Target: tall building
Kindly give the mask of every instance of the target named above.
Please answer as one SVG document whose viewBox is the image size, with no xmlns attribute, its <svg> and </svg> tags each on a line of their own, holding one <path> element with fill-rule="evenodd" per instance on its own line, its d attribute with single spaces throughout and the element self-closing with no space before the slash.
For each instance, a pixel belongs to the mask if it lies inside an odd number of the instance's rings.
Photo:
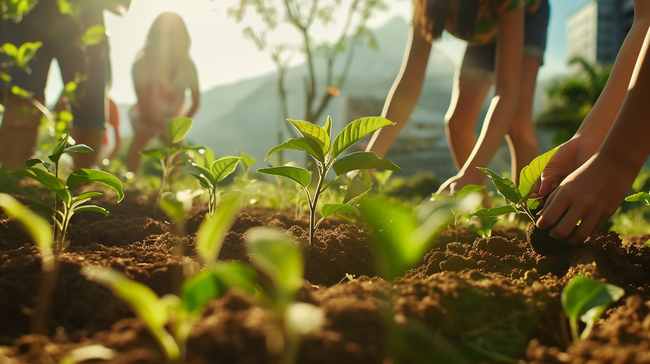
<svg viewBox="0 0 650 364">
<path fill-rule="evenodd" d="M 631 28 L 634 14 L 633 5 L 633 0 L 592 0 L 575 11 L 567 18 L 568 52 L 569 58 L 580 56 L 593 63 L 606 64 L 613 63 L 626 35 Z"/>
</svg>

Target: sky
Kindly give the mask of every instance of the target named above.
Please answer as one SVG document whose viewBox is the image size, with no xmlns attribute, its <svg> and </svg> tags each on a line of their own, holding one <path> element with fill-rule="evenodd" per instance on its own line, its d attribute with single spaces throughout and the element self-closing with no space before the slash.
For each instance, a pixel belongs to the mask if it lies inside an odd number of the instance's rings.
<svg viewBox="0 0 650 364">
<path fill-rule="evenodd" d="M 242 32 L 246 25 L 257 26 L 261 22 L 250 13 L 240 24 L 228 17 L 227 10 L 235 4 L 238 0 L 133 0 L 131 7 L 125 15 L 121 16 L 106 12 L 105 21 L 110 44 L 113 81 L 110 97 L 119 104 L 130 104 L 136 101 L 131 78 L 131 67 L 138 53 L 144 44 L 149 27 L 160 13 L 167 11 L 177 12 L 184 20 L 192 39 L 191 56 L 197 66 L 201 91 L 206 91 L 214 87 L 272 72 L 276 69 L 267 52 L 261 51 L 249 40 L 243 37 Z M 540 80 L 545 80 L 566 72 L 566 16 L 590 0 L 550 0 L 551 14 L 547 52 L 544 65 L 540 71 Z M 412 12 L 412 0 L 385 0 L 389 7 L 388 11 L 379 13 L 370 20 L 368 27 L 377 28 L 398 15 L 410 23 Z M 55 100 L 63 87 L 57 67 L 51 67 L 46 94 L 47 100 Z M 464 42 L 445 36 L 439 45 L 453 60 L 458 60 L 462 54 Z M 314 36 L 317 40 L 331 39 L 338 29 L 334 25 L 328 28 L 322 27 L 315 29 Z M 298 39 L 294 30 L 287 27 L 279 29 L 272 41 L 281 41 Z M 291 60 L 298 65 L 302 60 L 298 58 Z M 337 17 L 343 18 L 344 13 L 340 12 Z M 346 5 L 350 0 L 343 0 Z"/>
</svg>

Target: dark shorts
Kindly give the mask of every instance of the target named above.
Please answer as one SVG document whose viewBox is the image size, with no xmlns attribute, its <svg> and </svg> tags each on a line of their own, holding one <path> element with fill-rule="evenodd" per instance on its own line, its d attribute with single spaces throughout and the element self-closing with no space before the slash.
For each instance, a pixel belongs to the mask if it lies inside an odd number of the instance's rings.
<svg viewBox="0 0 650 364">
<path fill-rule="evenodd" d="M 550 14 L 550 8 L 548 0 L 543 0 L 535 13 L 526 13 L 525 18 L 524 51 L 524 55 L 538 59 L 543 62 L 547 41 L 547 32 Z M 468 45 L 465 51 L 459 73 L 459 78 L 475 78 L 484 79 L 494 83 L 495 62 L 496 54 L 496 41 L 495 43 L 484 45 Z"/>
<path fill-rule="evenodd" d="M 99 44 L 88 47 L 84 50 L 78 43 L 83 32 L 80 24 L 69 16 L 60 14 L 55 1 L 42 1 L 18 23 L 6 21 L 5 31 L 0 36 L 0 44 L 11 43 L 19 47 L 22 43 L 42 41 L 43 45 L 37 51 L 33 59 L 28 62 L 31 74 L 15 66 L 10 68 L 7 73 L 11 76 L 11 84 L 33 93 L 34 97 L 44 97 L 46 83 L 52 60 L 57 59 L 60 68 L 63 84 L 81 79 L 75 92 L 75 102 L 71 103 L 74 128 L 104 129 L 105 117 L 104 106 L 105 92 L 110 76 L 110 67 L 107 42 L 103 41 Z"/>
</svg>

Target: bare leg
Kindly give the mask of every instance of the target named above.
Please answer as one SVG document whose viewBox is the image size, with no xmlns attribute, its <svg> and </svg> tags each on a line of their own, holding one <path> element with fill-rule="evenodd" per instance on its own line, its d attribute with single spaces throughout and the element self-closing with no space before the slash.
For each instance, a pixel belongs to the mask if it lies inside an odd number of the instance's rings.
<svg viewBox="0 0 650 364">
<path fill-rule="evenodd" d="M 146 127 L 136 127 L 134 124 L 134 136 L 128 151 L 127 162 L 127 170 L 137 174 L 140 165 L 141 157 L 139 151 L 143 150 L 154 135 L 150 129 Z"/>
<path fill-rule="evenodd" d="M 510 149 L 512 164 L 512 174 L 514 181 L 518 184 L 518 180 L 521 169 L 535 158 L 539 154 L 537 141 L 534 128 L 532 122 L 532 108 L 538 69 L 541 65 L 541 61 L 536 58 L 525 56 L 523 60 L 519 102 L 511 125 L 506 138 L 508 142 Z"/>
<path fill-rule="evenodd" d="M 23 166 L 25 162 L 33 156 L 36 148 L 38 136 L 38 130 L 42 114 L 34 107 L 30 101 L 23 99 L 9 98 L 5 110 L 2 122 L 0 125 L 0 162 L 10 168 L 19 168 Z M 38 101 L 44 103 L 44 98 L 39 98 Z"/>
<path fill-rule="evenodd" d="M 70 134 L 77 143 L 86 144 L 95 151 L 91 153 L 72 153 L 75 169 L 84 168 L 91 168 L 97 164 L 101 149 L 102 137 L 104 130 L 102 129 L 76 128 L 70 128 Z"/>
<path fill-rule="evenodd" d="M 447 137 L 453 159 L 458 171 L 462 167 L 469 157 L 477 141 L 476 124 L 478 119 L 486 97 L 492 85 L 491 81 L 475 78 L 456 78 L 452 94 L 452 100 L 445 121 Z"/>
</svg>

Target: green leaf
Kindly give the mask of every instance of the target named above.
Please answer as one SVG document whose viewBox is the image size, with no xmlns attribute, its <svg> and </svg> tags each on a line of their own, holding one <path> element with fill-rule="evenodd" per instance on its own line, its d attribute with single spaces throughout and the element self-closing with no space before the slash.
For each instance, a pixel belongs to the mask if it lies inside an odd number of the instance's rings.
<svg viewBox="0 0 650 364">
<path fill-rule="evenodd" d="M 112 291 L 114 295 L 127 304 L 162 345 L 170 358 L 178 357 L 178 346 L 170 334 L 166 331 L 165 326 L 168 320 L 168 311 L 153 291 L 145 285 L 131 280 L 121 273 L 112 269 L 98 266 L 87 266 L 81 272 L 91 280 L 103 285 Z"/>
<path fill-rule="evenodd" d="M 640 192 L 626 197 L 624 201 L 630 202 L 634 202 L 643 201 L 650 205 L 650 194 L 646 192 Z"/>
<path fill-rule="evenodd" d="M 37 50 L 41 47 L 43 43 L 39 41 L 40 42 L 25 42 L 19 47 L 15 57 L 16 62 L 19 67 L 23 69 L 27 69 L 27 65 L 29 61 L 33 58 Z"/>
<path fill-rule="evenodd" d="M 68 141 L 70 137 L 69 134 L 65 134 L 61 140 L 57 143 L 53 149 L 52 153 L 53 154 L 48 157 L 52 162 L 57 163 L 64 152 L 64 151 L 68 145 Z"/>
<path fill-rule="evenodd" d="M 175 117 L 165 124 L 165 136 L 170 142 L 174 144 L 180 142 L 184 140 L 191 127 L 193 122 L 191 118 L 183 117 Z"/>
<path fill-rule="evenodd" d="M 400 168 L 387 159 L 377 157 L 374 152 L 355 152 L 337 160 L 332 167 L 337 175 L 341 175 L 351 171 L 363 169 L 392 170 L 401 172 Z"/>
<path fill-rule="evenodd" d="M 212 186 L 210 182 L 204 175 L 192 174 L 190 175 L 194 177 L 194 178 L 198 180 L 199 183 L 203 188 L 208 189 L 212 189 Z"/>
<path fill-rule="evenodd" d="M 522 196 L 519 190 L 515 184 L 510 179 L 503 177 L 492 171 L 487 168 L 477 167 L 480 170 L 487 174 L 494 184 L 497 189 L 508 201 L 516 204 L 522 201 Z"/>
<path fill-rule="evenodd" d="M 15 58 L 18 51 L 18 48 L 13 44 L 9 43 L 5 43 L 0 47 L 0 51 L 3 53 L 4 53 L 13 58 Z"/>
<path fill-rule="evenodd" d="M 537 157 L 521 170 L 519 182 L 519 190 L 523 200 L 527 198 L 531 191 L 535 183 L 539 178 L 552 157 L 559 147 L 557 147 Z M 523 202 L 521 199 L 519 202 Z"/>
<path fill-rule="evenodd" d="M 68 81 L 70 82 L 66 83 L 64 90 L 67 93 L 71 93 L 77 90 L 77 83 L 74 81 Z"/>
<path fill-rule="evenodd" d="M 162 199 L 160 202 L 160 206 L 165 213 L 175 221 L 178 222 L 183 221 L 185 217 L 185 213 L 182 202 L 174 200 L 168 199 Z"/>
<path fill-rule="evenodd" d="M 97 24 L 87 28 L 83 35 L 81 39 L 83 43 L 87 46 L 91 46 L 96 45 L 103 41 L 106 37 L 106 30 L 104 26 L 99 24 Z"/>
<path fill-rule="evenodd" d="M 252 295 L 256 294 L 257 287 L 255 282 L 256 272 L 251 266 L 238 262 L 228 262 L 226 263 L 219 263 L 211 266 L 208 270 L 212 272 L 225 287 L 230 288 L 237 288 L 241 289 L 247 293 Z"/>
<path fill-rule="evenodd" d="M 69 153 L 73 152 L 82 153 L 89 153 L 93 152 L 93 149 L 88 146 L 84 144 L 75 144 L 77 145 L 70 146 L 64 149 L 64 153 Z"/>
<path fill-rule="evenodd" d="M 55 210 L 50 206 L 45 205 L 43 204 L 35 203 L 30 205 L 29 204 L 28 208 L 33 211 L 42 213 L 47 216 L 50 217 L 54 215 L 55 214 Z"/>
<path fill-rule="evenodd" d="M 239 157 L 229 156 L 225 156 L 220 158 L 213 162 L 210 169 L 213 179 L 218 183 L 234 172 L 238 164 L 241 159 Z"/>
<path fill-rule="evenodd" d="M 578 326 L 577 321 L 580 317 L 588 326 L 579 338 L 583 339 L 587 337 L 591 329 L 597 320 L 609 304 L 618 300 L 624 296 L 625 292 L 622 288 L 580 275 L 577 275 L 563 290 L 561 296 L 562 307 L 570 321 L 571 330 L 574 340 L 578 340 L 578 334 L 577 330 Z"/>
<path fill-rule="evenodd" d="M 324 125 L 323 129 L 330 139 L 331 139 L 331 132 L 332 124 L 332 120 L 330 115 L 328 115 L 326 121 L 325 125 Z"/>
<path fill-rule="evenodd" d="M 351 180 L 346 191 L 343 201 L 343 203 L 348 204 L 354 205 L 353 201 L 364 195 L 372 189 L 373 183 L 370 177 L 370 173 L 359 173 Z"/>
<path fill-rule="evenodd" d="M 69 188 L 82 183 L 93 182 L 97 182 L 113 189 L 118 193 L 118 203 L 124 198 L 121 181 L 109 173 L 97 170 L 82 168 L 71 173 L 66 182 L 66 183 Z"/>
<path fill-rule="evenodd" d="M 225 291 L 225 287 L 218 281 L 217 277 L 208 270 L 204 270 L 193 276 L 185 281 L 182 286 L 182 304 L 185 311 L 189 313 L 193 313 L 200 309 L 202 309 L 212 300 L 222 295 Z"/>
<path fill-rule="evenodd" d="M 271 228 L 261 227 L 256 227 L 251 229 L 246 233 L 245 240 L 250 252 L 251 260 L 252 264 L 268 276 L 279 290 L 292 294 L 298 291 L 302 284 L 303 270 L 304 270 L 302 256 L 299 248 L 296 242 L 289 236 Z"/>
<path fill-rule="evenodd" d="M 109 211 L 108 211 L 102 207 L 94 205 L 82 205 L 84 206 L 79 206 L 74 209 L 75 212 L 94 212 L 102 214 L 105 216 L 109 216 Z"/>
<path fill-rule="evenodd" d="M 269 151 L 264 159 L 266 160 L 272 155 L 279 151 L 284 150 L 298 150 L 306 152 L 315 158 L 318 162 L 324 163 L 324 154 L 321 147 L 319 143 L 310 138 L 300 137 L 302 138 L 290 139 L 282 144 L 276 146 Z"/>
<path fill-rule="evenodd" d="M 36 165 L 41 164 L 46 170 L 50 170 L 49 169 L 52 164 L 50 163 L 45 162 L 40 159 L 36 158 L 32 158 L 34 159 L 29 159 L 25 164 L 26 167 L 30 167 L 30 168 Z"/>
<path fill-rule="evenodd" d="M 503 206 L 494 208 L 484 209 L 479 210 L 471 214 L 471 215 L 481 217 L 488 217 L 499 216 L 508 213 L 512 213 L 517 212 L 516 208 L 514 206 L 510 205 L 507 205 Z"/>
<path fill-rule="evenodd" d="M 65 123 L 70 123 L 72 122 L 74 118 L 71 112 L 70 112 L 66 110 L 59 111 L 57 119 Z"/>
<path fill-rule="evenodd" d="M 12 77 L 8 74 L 4 72 L 0 72 L 0 79 L 1 79 L 7 83 L 10 83 L 12 81 Z M 2 112 L 4 112 L 4 105 L 2 108 Z"/>
<path fill-rule="evenodd" d="M 150 150 L 139 151 L 140 154 L 146 156 L 153 158 L 157 160 L 161 161 L 165 159 L 166 155 L 164 151 L 159 149 L 148 149 Z"/>
<path fill-rule="evenodd" d="M 53 258 L 51 247 L 53 240 L 52 230 L 50 225 L 41 217 L 36 214 L 9 195 L 4 193 L 0 193 L 0 205 L 7 215 L 18 221 L 21 226 L 25 229 L 41 252 L 42 258 L 44 260 Z"/>
<path fill-rule="evenodd" d="M 355 120 L 346 126 L 337 136 L 334 140 L 332 147 L 332 158 L 335 158 L 348 148 L 369 134 L 385 126 L 394 125 L 394 123 L 382 117 L 367 117 Z"/>
<path fill-rule="evenodd" d="M 212 216 L 207 216 L 201 224 L 198 230 L 196 240 L 196 248 L 197 254 L 201 261 L 207 264 L 211 264 L 217 260 L 221 247 L 225 239 L 226 235 L 238 217 L 240 209 L 240 196 L 236 194 L 223 197 L 218 207 Z"/>
<path fill-rule="evenodd" d="M 247 154 L 243 152 L 241 152 L 238 154 L 241 159 L 242 162 L 245 169 L 249 169 L 252 166 L 257 162 L 257 158 L 252 157 Z"/>
<path fill-rule="evenodd" d="M 328 133 L 324 129 L 317 125 L 313 123 L 306 121 L 302 121 L 287 119 L 301 134 L 304 138 L 310 139 L 316 142 L 320 146 L 323 155 L 327 154 L 330 148 L 330 138 Z"/>
<path fill-rule="evenodd" d="M 321 211 L 322 218 L 326 218 L 335 214 L 346 213 L 351 213 L 355 214 L 359 212 L 355 207 L 348 204 L 343 203 L 341 204 L 324 204 Z"/>
<path fill-rule="evenodd" d="M 213 186 L 217 183 L 212 175 L 212 172 L 208 169 L 201 166 L 197 164 L 193 163 L 192 166 L 196 168 L 209 182 L 210 186 Z M 212 188 L 210 187 L 205 187 L 208 188 Z"/>
<path fill-rule="evenodd" d="M 81 200 L 88 199 L 95 197 L 101 196 L 104 195 L 100 192 L 84 192 L 77 196 L 72 198 L 72 201 L 73 203 Z"/>
<path fill-rule="evenodd" d="M 276 175 L 288 178 L 293 180 L 301 185 L 301 186 L 306 187 L 310 184 L 311 180 L 311 176 L 310 172 L 303 168 L 290 166 L 281 166 L 277 167 L 273 167 L 265 168 L 258 169 L 258 172 L 271 175 Z"/>
<path fill-rule="evenodd" d="M 19 87 L 15 85 L 13 85 L 11 89 L 12 94 L 24 99 L 28 99 L 28 98 L 32 97 L 32 93 Z"/>
<path fill-rule="evenodd" d="M 49 188 L 54 192 L 68 205 L 71 201 L 71 196 L 68 190 L 64 184 L 58 179 L 53 175 L 47 172 L 40 169 L 34 168 L 22 170 L 16 170 L 11 173 L 31 178 L 41 183 L 45 186 Z"/>
</svg>

